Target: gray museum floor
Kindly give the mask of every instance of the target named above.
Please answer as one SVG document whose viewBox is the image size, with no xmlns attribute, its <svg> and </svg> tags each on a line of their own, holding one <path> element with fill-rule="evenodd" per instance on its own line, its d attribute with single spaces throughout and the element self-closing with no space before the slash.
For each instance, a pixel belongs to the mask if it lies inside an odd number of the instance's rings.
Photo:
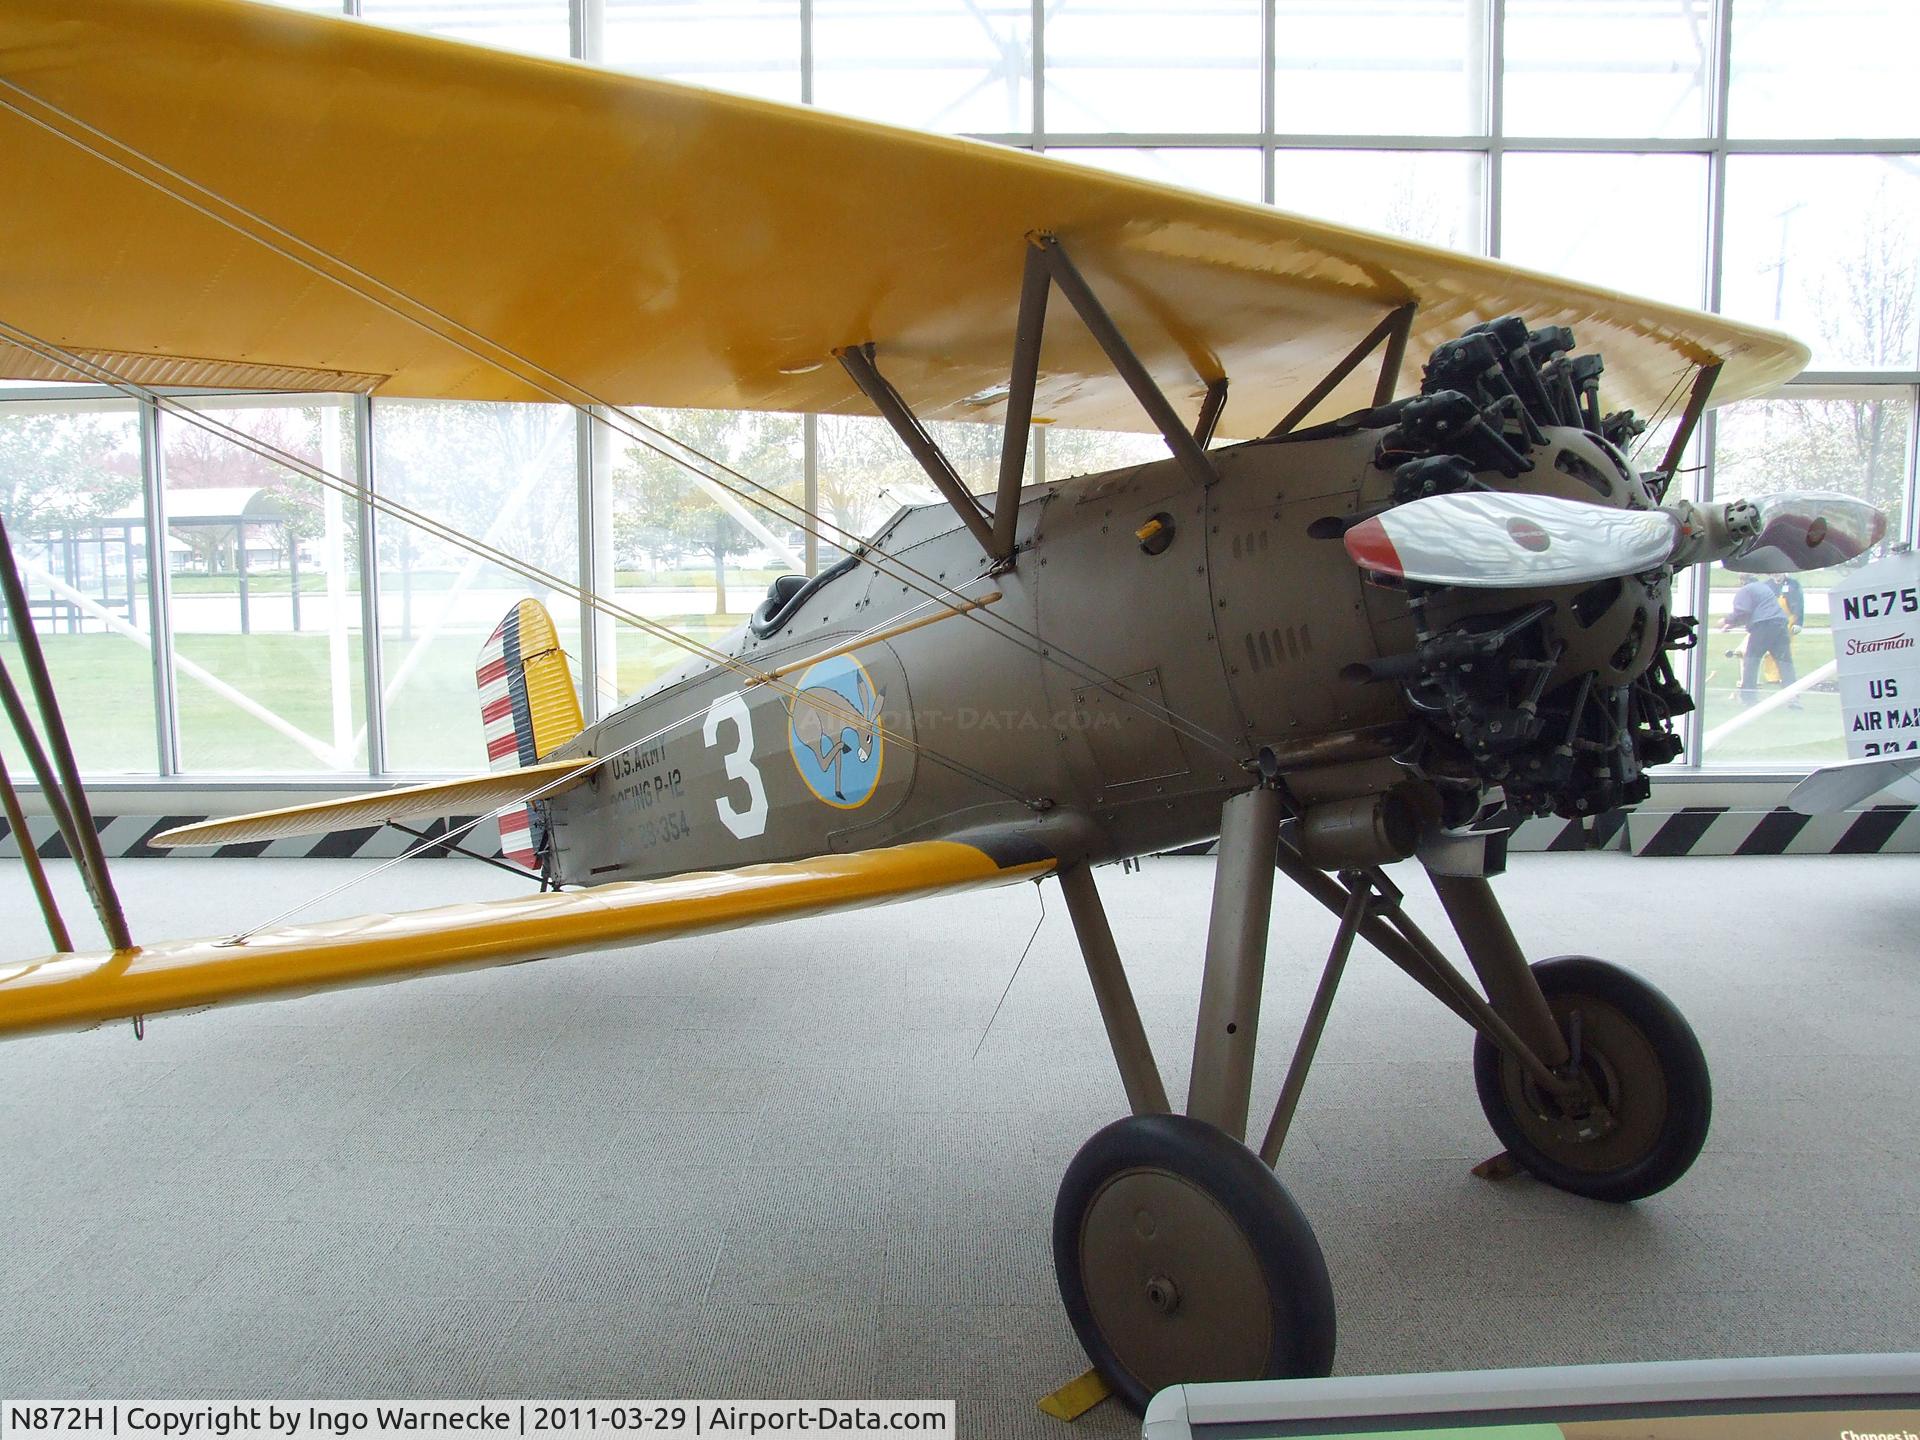
<svg viewBox="0 0 1920 1440">
<path fill-rule="evenodd" d="M 1048 882 L 1043 929 L 983 1046 L 980 1036 L 1042 906 L 1031 885 L 627 951 L 179 1018 L 0 1046 L 0 1397 L 957 1397 L 964 1434 L 1064 1434 L 1033 1403 L 1085 1367 L 1056 1297 L 1047 1238 L 1054 1188 L 1069 1157 L 1123 1102 L 1062 903 Z M 1499 888 L 1530 952 L 1594 952 L 1635 966 L 1669 992 L 1698 1029 L 1716 1076 L 1714 1131 L 1695 1170 L 1673 1190 L 1630 1208 L 1582 1203 L 1525 1178 L 1491 1184 L 1468 1173 L 1496 1148 L 1473 1096 L 1466 1030 L 1371 950 L 1356 953 L 1281 1171 L 1319 1233 L 1339 1299 L 1343 1373 L 1920 1347 L 1920 868 L 1911 857 L 1641 860 L 1610 855 L 1520 856 Z M 1099 875 L 1170 1089 L 1183 1094 L 1212 861 L 1174 858 Z M 137 935 L 205 934 L 256 921 L 369 868 L 363 862 L 172 859 L 118 864 Z M 1255 1109 L 1270 1105 L 1334 921 L 1301 897 L 1279 893 Z M 332 898 L 313 913 L 354 913 L 514 892 L 512 879 L 465 861 L 416 861 Z M 34 954 L 38 923 L 17 861 L 0 884 L 7 960 Z M 1075 1427 L 1088 1436 L 1138 1433 L 1111 1403 Z M 1438 924 L 1430 890 L 1405 873 L 1415 918 Z"/>
</svg>

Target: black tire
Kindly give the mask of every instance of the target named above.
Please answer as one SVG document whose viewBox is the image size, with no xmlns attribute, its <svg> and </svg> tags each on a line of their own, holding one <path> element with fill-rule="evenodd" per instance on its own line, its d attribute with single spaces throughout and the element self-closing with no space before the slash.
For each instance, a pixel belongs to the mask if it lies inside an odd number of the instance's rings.
<svg viewBox="0 0 1920 1440">
<path fill-rule="evenodd" d="M 1331 1285 L 1322 1253 L 1304 1215 L 1275 1175 L 1253 1152 L 1212 1125 L 1176 1114 L 1127 1117 L 1100 1130 L 1079 1150 L 1062 1180 L 1054 1212 L 1053 1245 L 1058 1283 L 1068 1316 L 1091 1361 L 1123 1402 L 1137 1412 L 1168 1383 L 1322 1376 L 1330 1374 L 1335 1344 L 1335 1316 Z"/>
<path fill-rule="evenodd" d="M 1616 1119 L 1615 1128 L 1595 1140 L 1570 1137 L 1565 1117 L 1538 1092 L 1521 1068 L 1481 1035 L 1474 1048 L 1474 1074 L 1481 1105 L 1493 1129 L 1514 1159 L 1543 1182 L 1584 1197 L 1621 1204 L 1659 1193 L 1684 1175 L 1703 1148 L 1711 1122 L 1711 1083 L 1706 1059 L 1690 1026 L 1664 993 L 1629 971 L 1592 957 L 1568 956 L 1541 961 L 1531 967 L 1565 1034 L 1573 1012 L 1580 1011 L 1583 1066 Z"/>
</svg>

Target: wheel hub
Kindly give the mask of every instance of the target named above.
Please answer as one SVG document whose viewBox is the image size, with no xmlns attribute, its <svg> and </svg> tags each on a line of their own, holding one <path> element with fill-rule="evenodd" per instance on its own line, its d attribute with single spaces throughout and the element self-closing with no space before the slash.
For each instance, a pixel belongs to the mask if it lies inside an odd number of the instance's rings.
<svg viewBox="0 0 1920 1440">
<path fill-rule="evenodd" d="M 1178 1287 L 1170 1278 L 1160 1274 L 1149 1279 L 1145 1287 L 1145 1296 L 1150 1306 L 1162 1314 L 1170 1315 L 1178 1308 L 1180 1297 Z"/>
<path fill-rule="evenodd" d="M 1585 1171 L 1605 1170 L 1643 1152 L 1656 1136 L 1665 1110 L 1664 1085 L 1657 1059 L 1645 1040 L 1615 1007 L 1591 996 L 1551 995 L 1550 1002 L 1575 1051 L 1564 1073 L 1578 1086 L 1576 1094 L 1563 1098 L 1546 1093 L 1516 1066 L 1512 1078 L 1515 1113 L 1535 1139 L 1564 1164 Z"/>
<path fill-rule="evenodd" d="M 1165 1170 L 1138 1168 L 1117 1173 L 1089 1202 L 1081 1226 L 1080 1267 L 1088 1303 L 1097 1325 L 1127 1369 L 1151 1391 L 1175 1382 L 1238 1378 L 1263 1373 L 1272 1347 L 1272 1303 L 1257 1255 L 1242 1231 L 1217 1201 L 1191 1181 Z"/>
<path fill-rule="evenodd" d="M 1569 1018 L 1570 1060 L 1555 1073 L 1574 1087 L 1570 1093 L 1556 1096 L 1542 1091 L 1530 1076 L 1522 1076 L 1523 1092 L 1538 1124 L 1560 1144 L 1581 1145 L 1604 1138 L 1618 1126 L 1614 1110 L 1620 1096 L 1619 1078 L 1604 1054 L 1584 1046 L 1580 1012 L 1575 1010 Z"/>
</svg>

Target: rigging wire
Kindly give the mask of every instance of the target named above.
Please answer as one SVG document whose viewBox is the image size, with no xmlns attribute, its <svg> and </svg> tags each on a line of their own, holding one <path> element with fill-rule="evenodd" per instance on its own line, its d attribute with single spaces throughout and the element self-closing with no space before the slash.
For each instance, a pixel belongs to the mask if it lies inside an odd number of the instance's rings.
<svg viewBox="0 0 1920 1440">
<path fill-rule="evenodd" d="M 1683 368 L 1670 389 L 1662 400 L 1629 454 L 1629 460 L 1636 466 L 1640 456 L 1647 447 L 1660 426 L 1665 422 L 1676 406 L 1682 389 L 1688 386 L 1700 367 L 1695 366 L 1690 368 Z"/>
<path fill-rule="evenodd" d="M 378 492 L 336 475 L 321 466 L 217 420 L 176 399 L 115 375 L 111 370 L 0 319 L 0 337 L 87 374 L 90 370 L 108 377 L 107 384 L 256 455 L 344 495 L 371 503 L 376 509 L 538 585 L 542 585 L 613 618 L 627 622 L 714 665 L 797 700 L 798 688 L 737 656 L 708 645 L 459 530 Z M 1016 788 L 875 721 L 877 729 L 888 738 L 1024 805 L 1031 801 Z"/>
<path fill-rule="evenodd" d="M 927 595 L 938 594 L 942 584 L 914 566 L 865 543 L 854 534 L 738 470 L 654 426 L 526 357 L 389 283 L 264 218 L 162 162 L 8 79 L 0 79 L 0 87 L 10 91 L 125 154 L 208 200 L 205 205 L 143 173 L 127 161 L 112 156 L 13 102 L 0 97 L 0 107 L 104 163 L 241 236 L 383 310 L 527 385 L 548 397 L 610 427 L 620 434 L 747 503 L 755 503 L 778 518 L 841 549 L 861 549 L 897 566 L 919 583 L 909 587 Z M 1238 764 L 1245 760 L 1239 748 L 1165 704 L 1139 692 L 1104 670 L 1004 616 L 988 616 L 970 610 L 965 618 L 1063 670 L 1080 670 L 1079 678 L 1097 686 L 1114 700 L 1157 719 Z M 758 500 L 646 438 L 613 422 L 614 414 L 667 443 L 767 497 Z M 285 242 L 279 245 L 208 205 L 224 208 Z M 500 361 L 501 354 L 552 383 L 547 385 Z M 470 342 L 445 334 L 421 315 L 470 337 Z M 776 504 L 791 508 L 804 520 L 796 520 L 776 509 Z M 394 297 L 403 304 L 370 294 L 369 287 Z M 369 288 L 362 288 L 345 276 L 354 276 Z M 331 272 L 328 265 L 344 271 L 344 276 Z M 822 534 L 821 525 L 834 534 Z M 407 314 L 407 306 L 420 312 Z"/>
<path fill-rule="evenodd" d="M 1039 913 L 1034 928 L 1025 945 L 973 1052 L 971 1059 L 977 1058 L 1038 936 L 1046 918 L 1045 892 L 1036 881 L 1035 888 L 1039 903 Z"/>
<path fill-rule="evenodd" d="M 1 86 L 206 199 L 204 205 L 1 96 L 1 108 L 240 235 L 571 408 L 605 424 L 656 455 L 842 549 L 876 555 L 920 582 L 909 587 L 931 597 L 948 591 L 941 582 L 719 460 L 630 413 L 319 246 L 305 240 L 12 81 L 0 78 Z M 1111 697 L 1167 724 L 1239 764 L 1244 759 L 1241 750 L 1196 722 L 1007 617 L 967 612 L 967 618 L 1041 659 L 1095 684 Z M 757 499 L 612 420 L 616 415 L 768 498 Z M 280 245 L 209 206 L 223 207 L 283 241 Z M 502 355 L 551 382 L 547 385 L 502 362 Z M 441 332 L 422 315 L 471 338 L 471 343 Z M 346 277 L 351 277 L 404 303 L 384 299 Z M 805 518 L 797 521 L 776 508 L 776 502 Z"/>
<path fill-rule="evenodd" d="M 257 934 L 315 906 L 434 848 L 442 847 L 484 823 L 542 799 L 558 789 L 578 782 L 583 773 L 564 775 L 544 783 L 536 789 L 418 843 L 401 854 L 380 862 L 372 869 L 344 881 L 219 942 L 225 947 L 240 946 Z M 597 758 L 597 768 L 622 755 L 657 742 L 699 718 L 699 711 L 668 723 Z"/>
</svg>

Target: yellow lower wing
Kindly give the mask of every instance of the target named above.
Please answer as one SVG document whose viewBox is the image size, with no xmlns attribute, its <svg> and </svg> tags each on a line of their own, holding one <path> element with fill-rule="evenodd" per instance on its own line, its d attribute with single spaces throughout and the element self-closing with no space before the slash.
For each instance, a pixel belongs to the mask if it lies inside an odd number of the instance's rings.
<svg viewBox="0 0 1920 1440">
<path fill-rule="evenodd" d="M 430 972 L 470 969 L 713 931 L 1042 876 L 1057 863 L 1031 844 L 996 857 L 972 843 L 928 841 L 856 853 L 530 896 L 279 928 L 255 934 L 239 945 L 215 939 L 163 943 L 120 951 L 57 955 L 0 969 L 0 1036 L 85 1029 L 107 1021 L 403 979 Z"/>
<path fill-rule="evenodd" d="M 553 795 L 576 784 L 600 761 L 592 756 L 468 777 L 230 817 L 222 817 L 170 829 L 153 837 L 148 843 L 161 848 L 263 841 L 330 830 L 376 825 L 403 818 L 489 811 L 540 794 Z"/>
</svg>

